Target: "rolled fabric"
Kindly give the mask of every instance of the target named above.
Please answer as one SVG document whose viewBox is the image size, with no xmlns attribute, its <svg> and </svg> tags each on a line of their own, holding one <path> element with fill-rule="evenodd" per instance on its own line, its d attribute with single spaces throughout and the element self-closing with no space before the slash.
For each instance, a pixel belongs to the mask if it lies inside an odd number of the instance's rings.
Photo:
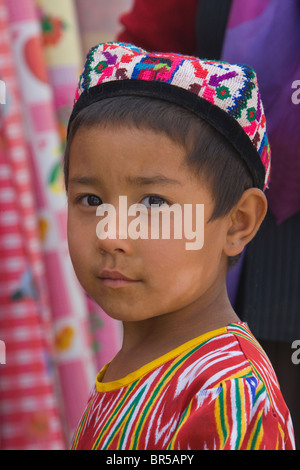
<svg viewBox="0 0 300 470">
<path fill-rule="evenodd" d="M 31 167 L 22 115 L 22 105 L 12 52 L 8 12 L 5 0 L 0 0 L 0 51 L 1 79 L 5 85 L 5 95 L 0 107 L 1 124 L 0 143 L 0 328 L 0 339 L 4 341 L 6 350 L 5 365 L 0 365 L 0 449 L 5 450 L 20 450 L 37 449 L 41 450 L 64 449 L 65 443 L 59 412 L 54 370 L 52 366 L 53 352 L 52 337 L 49 306 L 44 268 L 39 238 L 38 223 L 35 207 L 35 200 L 32 190 Z"/>
</svg>

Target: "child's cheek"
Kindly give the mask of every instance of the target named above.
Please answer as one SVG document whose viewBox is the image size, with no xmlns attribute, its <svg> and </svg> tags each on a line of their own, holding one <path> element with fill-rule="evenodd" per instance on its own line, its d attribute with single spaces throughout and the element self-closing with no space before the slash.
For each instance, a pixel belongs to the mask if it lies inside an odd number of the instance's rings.
<svg viewBox="0 0 300 470">
<path fill-rule="evenodd" d="M 85 253 L 87 250 L 90 243 L 85 230 L 82 224 L 78 224 L 75 219 L 71 216 L 69 216 L 68 219 L 67 236 L 68 234 L 68 244 L 70 256 L 75 269 L 78 263 L 84 262 L 85 257 Z"/>
</svg>

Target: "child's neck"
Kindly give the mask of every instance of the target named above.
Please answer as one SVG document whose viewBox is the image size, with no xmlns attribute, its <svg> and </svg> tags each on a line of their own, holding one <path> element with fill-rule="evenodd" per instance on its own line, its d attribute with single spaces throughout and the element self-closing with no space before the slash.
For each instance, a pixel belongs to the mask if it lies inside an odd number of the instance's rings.
<svg viewBox="0 0 300 470">
<path fill-rule="evenodd" d="M 211 308 L 207 308 L 205 315 L 198 312 L 187 312 L 185 316 L 181 316 L 181 312 L 174 312 L 139 322 L 128 322 L 123 324 L 124 328 L 122 348 L 111 362 L 107 370 L 103 379 L 104 382 L 118 380 L 123 377 L 165 354 L 169 352 L 188 341 L 209 332 L 226 326 L 239 320 L 232 307 L 226 293 L 226 298 L 220 298 L 211 311 Z"/>
</svg>

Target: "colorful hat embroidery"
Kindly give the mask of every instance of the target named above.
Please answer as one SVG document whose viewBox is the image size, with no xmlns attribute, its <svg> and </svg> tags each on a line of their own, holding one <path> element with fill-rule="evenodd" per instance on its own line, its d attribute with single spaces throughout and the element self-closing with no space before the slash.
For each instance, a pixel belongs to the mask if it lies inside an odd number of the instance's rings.
<svg viewBox="0 0 300 470">
<path fill-rule="evenodd" d="M 255 186 L 264 189 L 268 186 L 270 175 L 271 152 L 266 132 L 266 121 L 255 72 L 251 67 L 241 64 L 231 64 L 224 62 L 200 59 L 195 57 L 169 53 L 151 53 L 130 44 L 112 42 L 101 44 L 92 48 L 88 54 L 76 93 L 73 111 L 69 121 L 69 126 L 80 110 L 95 102 L 112 96 L 133 95 L 149 96 L 173 102 L 189 110 L 205 120 L 225 136 L 238 151 L 252 175 Z"/>
</svg>

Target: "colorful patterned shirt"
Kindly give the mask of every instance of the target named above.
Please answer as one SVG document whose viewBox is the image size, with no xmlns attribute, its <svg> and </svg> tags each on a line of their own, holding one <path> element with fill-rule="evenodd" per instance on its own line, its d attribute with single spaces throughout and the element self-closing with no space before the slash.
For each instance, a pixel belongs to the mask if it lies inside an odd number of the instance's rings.
<svg viewBox="0 0 300 470">
<path fill-rule="evenodd" d="M 226 327 L 209 332 L 186 343 L 119 380 L 111 382 L 100 382 L 108 366 L 104 367 L 97 377 L 96 385 L 90 396 L 87 407 L 75 434 L 72 449 L 146 450 L 259 449 L 295 449 L 294 436 L 290 414 L 281 394 L 275 373 L 264 351 L 244 323 L 234 323 Z"/>
</svg>

